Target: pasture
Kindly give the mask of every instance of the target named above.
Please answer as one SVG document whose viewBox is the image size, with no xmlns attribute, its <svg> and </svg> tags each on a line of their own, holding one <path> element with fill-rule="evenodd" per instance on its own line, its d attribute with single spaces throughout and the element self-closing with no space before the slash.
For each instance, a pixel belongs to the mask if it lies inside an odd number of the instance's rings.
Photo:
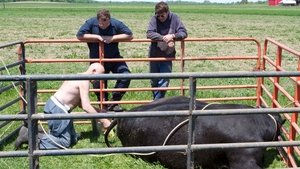
<svg viewBox="0 0 300 169">
<path fill-rule="evenodd" d="M 104 7 L 111 11 L 112 16 L 123 21 L 133 32 L 135 39 L 144 39 L 146 36 L 145 32 L 150 18 L 153 14 L 154 8 L 154 3 L 101 3 L 79 4 L 57 3 L 7 3 L 0 7 L 0 45 L 10 42 L 34 38 L 39 39 L 64 39 L 75 38 L 77 31 L 87 18 L 94 16 L 97 10 Z M 170 3 L 170 9 L 179 15 L 187 28 L 189 37 L 198 38 L 225 37 L 254 37 L 262 44 L 266 37 L 271 37 L 292 48 L 299 51 L 300 47 L 300 7 L 270 7 L 265 4 L 227 5 L 208 5 L 184 3 Z M 149 164 L 139 159 L 124 155 L 94 156 L 72 156 L 40 157 L 40 168 L 114 168 L 118 169 L 141 168 L 158 169 L 163 167 L 158 164 Z M 31 45 L 26 49 L 27 56 L 31 58 L 87 58 L 87 45 L 83 44 L 62 44 L 58 45 L 38 44 Z M 191 44 L 187 45 L 189 56 L 202 56 L 223 54 L 224 52 L 245 54 L 255 51 L 250 45 L 225 43 L 216 43 L 210 44 L 202 43 L 197 45 Z M 76 73 L 85 70 L 87 63 L 60 63 L 56 64 L 28 64 L 27 69 L 27 74 L 57 74 Z M 188 62 L 187 71 L 200 72 L 236 70 L 246 69 L 251 70 L 253 65 L 247 63 L 225 62 L 214 62 L 206 61 L 199 63 Z M 82 138 L 74 148 L 94 148 L 105 147 L 102 135 L 99 139 L 92 137 L 90 125 L 76 126 L 77 132 L 82 132 Z M 147 56 L 148 43 L 143 43 L 138 45 L 131 43 L 121 43 L 120 47 L 122 56 L 137 58 Z M 1 158 L 0 163 L 0 168 L 28 168 L 28 158 Z M 270 149 L 265 164 L 265 168 L 274 168 L 285 167 L 274 150 Z M 0 57 L 6 63 L 17 61 L 16 48 L 0 49 Z M 139 73 L 148 72 L 148 67 L 146 63 L 140 64 L 128 63 L 133 73 Z M 124 99 L 143 99 L 152 97 L 150 92 L 145 94 L 131 93 L 126 94 Z M 39 87 L 56 89 L 61 82 L 39 83 Z M 218 93 L 200 94 L 210 96 L 218 96 L 235 95 L 236 93 L 224 91 Z M 290 70 L 295 70 L 294 59 L 287 57 L 287 65 L 291 65 Z M 13 141 L 5 146 L 1 145 L 1 150 L 13 150 Z M 138 83 L 132 83 L 132 86 L 150 85 L 148 80 Z M 43 95 L 38 98 L 45 101 L 50 95 Z M 9 114 L 14 109 L 7 109 L 3 114 Z M 0 136 L 5 133 L 7 129 L 0 129 Z M 119 140 L 115 139 L 113 145 L 120 145 Z M 10 74 L 18 74 L 18 70 L 13 70 Z M 178 72 L 179 68 L 174 65 L 174 72 Z M 168 95 L 179 95 L 175 92 L 169 92 Z M 219 82 L 207 81 L 208 85 Z M 5 102 L 2 94 L 0 103 Z M 125 105 L 127 109 L 133 105 Z M 0 74 L 7 74 L 3 70 Z M 246 104 L 253 105 L 253 101 Z M 175 85 L 177 81 L 170 84 Z M 11 95 L 16 94 L 11 91 Z M 248 91 L 244 91 L 246 95 Z"/>
</svg>

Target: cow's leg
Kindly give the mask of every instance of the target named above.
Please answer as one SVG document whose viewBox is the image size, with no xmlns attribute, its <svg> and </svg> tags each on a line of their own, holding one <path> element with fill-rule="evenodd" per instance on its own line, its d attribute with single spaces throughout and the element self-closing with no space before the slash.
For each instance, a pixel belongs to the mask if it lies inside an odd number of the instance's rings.
<svg viewBox="0 0 300 169">
<path fill-rule="evenodd" d="M 240 149 L 230 150 L 227 152 L 227 156 L 230 168 L 231 169 L 242 169 L 240 168 L 247 169 L 262 169 L 263 167 L 263 149 L 255 148 L 249 148 L 245 149 Z"/>
<path fill-rule="evenodd" d="M 91 121 L 92 127 L 93 138 L 98 138 L 100 135 L 100 127 L 96 119 L 92 119 Z"/>
</svg>

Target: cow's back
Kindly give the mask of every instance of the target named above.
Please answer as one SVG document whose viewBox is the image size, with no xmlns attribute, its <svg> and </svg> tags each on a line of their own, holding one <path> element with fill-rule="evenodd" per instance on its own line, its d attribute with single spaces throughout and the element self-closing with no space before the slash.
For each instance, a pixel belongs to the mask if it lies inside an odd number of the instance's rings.
<svg viewBox="0 0 300 169">
<path fill-rule="evenodd" d="M 275 124 L 268 115 L 257 114 L 255 115 L 228 115 L 206 116 L 198 116 L 195 120 L 195 144 L 222 143 L 249 142 L 256 141 L 271 141 L 274 136 Z M 119 119 L 117 133 L 124 147 L 125 146 L 151 146 L 162 145 L 170 132 L 180 123 L 189 118 L 180 116 L 180 117 L 173 116 L 171 117 L 158 117 L 136 118 L 129 118 Z M 188 110 L 190 99 L 181 95 L 180 97 L 176 97 L 163 99 L 132 109 L 132 111 L 161 111 L 184 110 Z M 210 167 L 224 165 L 228 165 L 226 154 L 226 150 L 203 150 L 195 152 L 195 163 Z M 167 152 L 163 153 L 157 153 L 151 156 L 141 157 L 149 161 L 159 160 L 161 163 L 170 168 L 186 168 L 186 156 L 184 152 Z M 237 109 L 254 108 L 250 106 L 234 104 L 208 104 L 204 102 L 196 101 L 195 109 L 201 110 L 205 107 L 206 110 L 217 109 Z M 168 142 L 168 145 L 186 145 L 188 136 L 188 125 L 184 125 L 172 136 Z M 260 156 L 262 153 L 256 153 Z"/>
</svg>

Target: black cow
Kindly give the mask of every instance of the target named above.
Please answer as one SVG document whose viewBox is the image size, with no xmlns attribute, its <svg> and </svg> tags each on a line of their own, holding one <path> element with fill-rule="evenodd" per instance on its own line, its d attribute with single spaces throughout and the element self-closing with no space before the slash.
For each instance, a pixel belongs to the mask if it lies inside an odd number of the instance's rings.
<svg viewBox="0 0 300 169">
<path fill-rule="evenodd" d="M 277 140 L 280 133 L 280 128 L 283 122 L 280 115 L 275 115 L 257 114 L 255 115 L 229 115 L 207 116 L 198 116 L 195 121 L 195 144 L 222 143 L 249 142 L 257 142 Z M 174 129 L 177 125 L 187 119 L 187 117 L 174 117 L 163 117 L 129 118 L 117 119 L 113 124 L 106 134 L 106 138 L 111 128 L 117 123 L 117 134 L 123 145 L 127 147 L 134 146 L 151 146 L 162 145 L 170 131 Z M 263 166 L 263 155 L 266 148 L 236 148 L 234 149 L 200 150 L 194 152 L 195 165 L 204 168 L 220 168 L 243 169 L 261 169 Z M 189 110 L 189 98 L 182 96 L 176 97 L 160 99 L 151 103 L 140 106 L 133 109 L 130 111 L 142 111 Z M 158 152 L 148 156 L 140 156 L 145 160 L 151 162 L 158 161 L 167 168 L 176 169 L 182 169 L 186 168 L 186 156 L 185 152 Z M 245 105 L 233 104 L 209 104 L 204 102 L 196 101 L 196 109 L 200 110 L 207 106 L 205 109 L 248 109 L 253 107 Z M 168 141 L 168 145 L 187 145 L 187 125 L 183 125 Z"/>
</svg>

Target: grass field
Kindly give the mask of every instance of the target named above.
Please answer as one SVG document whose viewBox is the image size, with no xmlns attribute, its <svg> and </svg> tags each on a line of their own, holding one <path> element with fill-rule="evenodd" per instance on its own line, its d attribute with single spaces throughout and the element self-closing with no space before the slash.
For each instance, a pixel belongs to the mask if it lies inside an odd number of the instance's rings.
<svg viewBox="0 0 300 169">
<path fill-rule="evenodd" d="M 146 37 L 145 32 L 150 18 L 153 14 L 154 3 L 101 3 L 79 4 L 57 3 L 5 3 L 5 8 L 0 5 L 0 45 L 11 42 L 34 38 L 43 39 L 64 39 L 75 38 L 77 31 L 87 18 L 95 15 L 96 11 L 100 8 L 110 9 L 112 16 L 121 20 L 134 32 L 134 38 L 142 39 Z M 208 5 L 184 3 L 170 3 L 170 9 L 181 17 L 189 33 L 189 37 L 196 38 L 227 37 L 252 37 L 257 39 L 262 45 L 266 37 L 271 37 L 292 48 L 299 51 L 300 47 L 300 7 L 270 7 L 264 4 L 232 5 Z M 124 169 L 135 168 L 139 169 L 150 168 L 158 169 L 163 167 L 158 164 L 149 164 L 140 160 L 124 155 L 102 156 L 84 156 L 76 156 L 40 157 L 41 168 L 109 168 Z M 26 47 L 27 56 L 31 58 L 87 58 L 87 48 L 85 44 L 33 44 Z M 221 43 L 192 43 L 187 45 L 187 56 L 209 56 L 226 54 L 232 55 L 254 54 L 255 50 L 251 44 Z M 241 70 L 251 70 L 254 66 L 252 62 L 236 62 L 232 61 L 216 62 L 206 61 L 202 62 L 187 62 L 186 71 L 199 72 Z M 87 64 L 82 63 L 56 64 L 28 64 L 27 69 L 27 74 L 57 74 L 76 73 L 84 70 Z M 92 138 L 90 125 L 76 127 L 77 131 L 83 133 L 84 137 L 74 148 L 94 148 L 105 147 L 102 135 L 99 139 Z M 147 43 L 138 44 L 124 43 L 120 44 L 121 54 L 125 57 L 146 57 L 148 47 Z M 0 162 L 0 168 L 28 168 L 28 158 L 2 158 Z M 274 168 L 285 167 L 273 149 L 269 149 L 265 164 L 265 168 Z M 0 57 L 7 63 L 17 60 L 15 47 L 0 50 Z M 245 91 L 241 93 L 224 90 L 201 95 L 209 97 L 221 97 L 230 95 L 253 95 L 253 92 Z M 136 64 L 128 63 L 133 73 L 139 73 L 148 72 L 147 63 Z M 127 93 L 124 99 L 134 98 L 143 99 L 149 99 L 152 95 L 148 92 L 143 94 L 135 93 Z M 60 82 L 42 83 L 38 87 L 49 88 L 57 88 Z M 287 57 L 286 66 L 291 65 L 290 70 L 295 70 L 295 59 Z M 229 79 L 226 83 L 245 82 L 243 83 L 253 82 L 253 79 L 242 80 L 236 79 Z M 131 87 L 143 85 L 150 86 L 149 81 L 133 82 Z M 16 94 L 13 91 L 1 96 L 0 104 L 4 102 L 2 98 L 9 97 Z M 6 151 L 14 149 L 12 143 L 0 147 Z M 7 114 L 15 111 L 13 107 L 0 113 Z M 204 81 L 203 84 L 222 83 L 219 81 Z M 179 72 L 179 65 L 174 64 L 174 71 Z M 38 97 L 44 101 L 49 95 Z M 18 70 L 12 70 L 11 74 L 18 74 Z M 175 92 L 169 92 L 169 96 L 179 94 Z M 114 145 L 121 145 L 116 138 Z M 171 85 L 178 84 L 174 80 Z M 6 132 L 1 129 L 0 134 Z M 2 74 L 7 74 L 3 70 Z"/>
</svg>

